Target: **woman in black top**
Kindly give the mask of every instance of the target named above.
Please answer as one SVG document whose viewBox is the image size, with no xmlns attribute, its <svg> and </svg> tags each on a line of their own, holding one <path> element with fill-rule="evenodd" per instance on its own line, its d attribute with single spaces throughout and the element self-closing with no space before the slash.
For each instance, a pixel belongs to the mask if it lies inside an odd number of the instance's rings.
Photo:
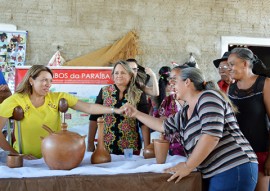
<svg viewBox="0 0 270 191">
<path fill-rule="evenodd" d="M 250 143 L 258 158 L 259 166 L 259 175 L 256 190 L 268 190 L 270 173 L 269 139 L 268 118 L 270 115 L 270 78 L 268 78 L 254 74 L 252 70 L 263 63 L 258 58 L 253 55 L 252 51 L 246 48 L 236 48 L 232 50 L 228 60 L 230 75 L 237 82 L 230 85 L 228 93 L 229 97 L 238 108 L 239 112 L 236 117 L 241 130 Z"/>
</svg>

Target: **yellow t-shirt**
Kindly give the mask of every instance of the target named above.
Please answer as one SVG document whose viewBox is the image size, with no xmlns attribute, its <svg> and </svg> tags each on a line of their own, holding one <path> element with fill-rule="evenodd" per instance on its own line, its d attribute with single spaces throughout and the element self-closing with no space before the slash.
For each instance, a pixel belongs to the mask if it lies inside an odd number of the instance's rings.
<svg viewBox="0 0 270 191">
<path fill-rule="evenodd" d="M 14 109 L 18 105 L 22 107 L 24 111 L 24 118 L 20 121 L 22 142 L 22 154 L 31 154 L 38 158 L 42 158 L 41 147 L 41 137 L 46 137 L 49 133 L 42 128 L 43 123 L 49 127 L 54 131 L 59 131 L 61 123 L 60 113 L 58 110 L 58 104 L 60 99 L 64 97 L 67 101 L 70 108 L 77 103 L 78 99 L 70 94 L 62 92 L 49 92 L 45 97 L 45 101 L 43 105 L 37 108 L 33 106 L 28 95 L 16 93 L 11 96 L 4 101 L 0 106 L 0 116 L 7 118 L 11 117 Z M 15 136 L 16 140 L 13 145 L 14 148 L 17 152 L 19 149 L 18 142 L 18 138 L 17 123 L 15 123 Z"/>
</svg>

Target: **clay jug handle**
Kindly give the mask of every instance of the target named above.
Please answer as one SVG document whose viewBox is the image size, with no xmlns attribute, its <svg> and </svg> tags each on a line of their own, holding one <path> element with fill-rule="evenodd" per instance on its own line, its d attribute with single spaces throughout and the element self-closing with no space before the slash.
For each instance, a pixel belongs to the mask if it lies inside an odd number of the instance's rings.
<svg viewBox="0 0 270 191">
<path fill-rule="evenodd" d="M 52 130 L 47 126 L 43 124 L 42 127 L 44 129 L 50 133 L 51 134 L 55 132 Z"/>
</svg>

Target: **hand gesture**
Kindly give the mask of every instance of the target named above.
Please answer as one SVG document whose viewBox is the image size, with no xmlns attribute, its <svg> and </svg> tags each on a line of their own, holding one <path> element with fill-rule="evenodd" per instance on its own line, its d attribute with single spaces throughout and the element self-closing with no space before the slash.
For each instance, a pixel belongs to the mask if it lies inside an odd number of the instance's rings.
<svg viewBox="0 0 270 191">
<path fill-rule="evenodd" d="M 175 179 L 176 178 L 177 178 L 175 182 L 175 183 L 179 182 L 182 178 L 188 175 L 193 171 L 187 167 L 186 162 L 182 162 L 173 167 L 169 168 L 165 170 L 166 173 L 170 173 L 174 174 L 167 180 L 169 182 Z"/>
<path fill-rule="evenodd" d="M 124 114 L 129 117 L 136 117 L 137 111 L 137 109 L 135 107 L 128 103 L 127 103 L 121 107 L 120 110 L 122 108 L 124 110 Z"/>
<path fill-rule="evenodd" d="M 145 70 L 146 74 L 150 75 L 151 77 L 155 76 L 155 74 L 152 70 L 151 68 L 145 67 Z"/>
<path fill-rule="evenodd" d="M 124 114 L 125 112 L 123 106 L 119 108 L 114 108 L 114 112 L 117 114 Z"/>
</svg>

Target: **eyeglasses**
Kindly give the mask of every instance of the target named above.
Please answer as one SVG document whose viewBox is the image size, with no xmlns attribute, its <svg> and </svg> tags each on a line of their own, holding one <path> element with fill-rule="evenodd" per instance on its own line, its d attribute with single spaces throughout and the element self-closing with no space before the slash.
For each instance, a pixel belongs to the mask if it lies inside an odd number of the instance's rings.
<svg viewBox="0 0 270 191">
<path fill-rule="evenodd" d="M 132 68 L 133 71 L 136 72 L 140 69 L 138 68 Z"/>
<path fill-rule="evenodd" d="M 224 65 L 223 66 L 219 66 L 218 69 L 221 70 L 228 70 L 230 68 L 228 66 Z"/>
</svg>

